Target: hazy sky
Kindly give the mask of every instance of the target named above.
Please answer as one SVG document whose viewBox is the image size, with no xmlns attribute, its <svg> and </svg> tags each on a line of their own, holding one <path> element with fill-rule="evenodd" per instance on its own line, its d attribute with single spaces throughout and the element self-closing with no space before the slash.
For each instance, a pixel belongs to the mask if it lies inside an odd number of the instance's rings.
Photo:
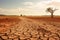
<svg viewBox="0 0 60 40">
<path fill-rule="evenodd" d="M 51 7 L 55 8 L 60 9 L 60 0 L 0 0 L 0 14 L 15 15 L 21 15 L 19 14 L 28 15 L 50 15 L 50 13 L 45 12 L 45 11 L 47 7 Z M 59 14 L 60 10 L 58 10 L 53 14 L 55 15 L 60 15 L 60 14 Z"/>
<path fill-rule="evenodd" d="M 44 1 L 49 1 L 47 0 L 0 0 L 0 7 L 3 8 L 14 8 L 23 7 L 26 6 L 22 3 L 29 2 L 35 3 L 39 2 Z"/>
</svg>

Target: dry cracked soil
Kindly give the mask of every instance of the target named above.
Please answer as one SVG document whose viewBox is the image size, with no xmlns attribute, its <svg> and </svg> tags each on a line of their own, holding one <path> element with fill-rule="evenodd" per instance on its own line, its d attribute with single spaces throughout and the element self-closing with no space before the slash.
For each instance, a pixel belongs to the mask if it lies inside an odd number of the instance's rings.
<svg viewBox="0 0 60 40">
<path fill-rule="evenodd" d="M 7 24 L 7 22 L 0 22 L 0 40 L 60 40 L 60 23 L 53 22 L 52 24 L 52 22 L 48 22 L 40 21 L 41 22 L 35 21 L 34 20 L 27 18 L 22 17 L 18 18 L 21 19 L 17 21 L 19 22 L 17 22 L 13 20 L 15 22 L 11 22 L 10 24 L 9 20 Z M 11 19 L 11 21 L 12 21 L 12 20 Z"/>
</svg>

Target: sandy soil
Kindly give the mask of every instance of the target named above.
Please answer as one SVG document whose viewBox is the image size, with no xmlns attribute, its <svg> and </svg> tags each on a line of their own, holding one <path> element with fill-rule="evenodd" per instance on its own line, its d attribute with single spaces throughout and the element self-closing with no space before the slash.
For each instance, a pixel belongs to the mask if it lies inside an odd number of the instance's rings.
<svg viewBox="0 0 60 40">
<path fill-rule="evenodd" d="M 45 18 L 45 19 L 41 17 L 37 18 L 39 17 L 35 18 L 37 17 L 0 17 L 0 40 L 60 40 L 60 20 L 59 22 L 60 18 L 52 18 L 54 19 L 48 18 L 49 19 Z"/>
</svg>

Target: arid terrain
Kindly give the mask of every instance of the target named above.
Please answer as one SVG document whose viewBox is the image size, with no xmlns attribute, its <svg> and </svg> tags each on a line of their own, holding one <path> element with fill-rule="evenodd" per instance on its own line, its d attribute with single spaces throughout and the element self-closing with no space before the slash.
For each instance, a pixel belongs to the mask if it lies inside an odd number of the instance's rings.
<svg viewBox="0 0 60 40">
<path fill-rule="evenodd" d="M 60 40 L 60 16 L 56 16 L 53 18 L 46 16 L 48 17 L 44 16 L 0 16 L 0 40 Z"/>
</svg>

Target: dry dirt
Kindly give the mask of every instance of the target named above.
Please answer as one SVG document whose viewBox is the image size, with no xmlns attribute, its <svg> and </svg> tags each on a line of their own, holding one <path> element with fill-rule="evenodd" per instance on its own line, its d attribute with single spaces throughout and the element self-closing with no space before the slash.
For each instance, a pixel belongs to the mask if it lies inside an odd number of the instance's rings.
<svg viewBox="0 0 60 40">
<path fill-rule="evenodd" d="M 29 17 L 10 17 L 2 16 L 4 17 L 0 17 L 0 40 L 60 40 L 60 20 L 59 22 L 60 18 L 52 18 L 54 19 L 49 18 L 45 18 L 45 19 L 40 17 L 40 18 L 33 17 L 35 18 Z"/>
</svg>

